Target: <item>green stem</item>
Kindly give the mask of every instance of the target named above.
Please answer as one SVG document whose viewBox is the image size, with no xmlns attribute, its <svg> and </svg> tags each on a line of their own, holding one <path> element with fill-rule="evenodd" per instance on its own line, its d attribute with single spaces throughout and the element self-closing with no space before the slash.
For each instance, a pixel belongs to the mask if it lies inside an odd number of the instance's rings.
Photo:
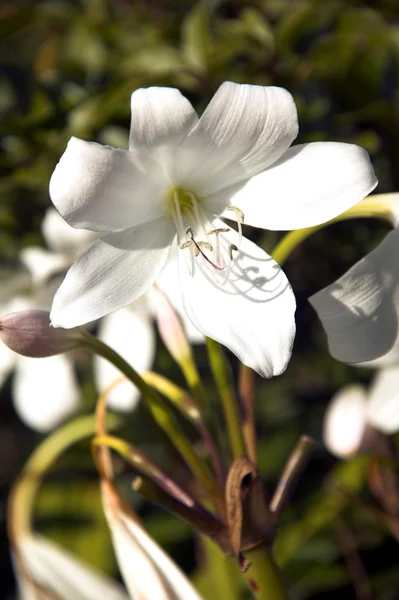
<svg viewBox="0 0 399 600">
<path fill-rule="evenodd" d="M 224 556 L 219 548 L 209 537 L 201 536 L 201 552 L 203 557 L 200 574 L 197 582 L 200 592 L 207 598 L 234 600 L 240 600 L 242 593 L 241 587 L 244 587 L 236 561 L 230 557 Z"/>
<path fill-rule="evenodd" d="M 246 450 L 245 443 L 237 401 L 231 385 L 229 370 L 224 353 L 219 343 L 209 338 L 205 338 L 211 367 L 218 391 L 223 407 L 231 447 L 234 459 L 241 456 L 246 456 Z"/>
<path fill-rule="evenodd" d="M 245 552 L 245 558 L 251 562 L 251 566 L 243 575 L 255 598 L 259 600 L 288 600 L 288 596 L 283 583 L 280 571 L 274 560 L 270 550 L 266 545 L 261 545 L 249 551 Z"/>
<path fill-rule="evenodd" d="M 10 510 L 10 521 L 11 535 L 15 536 L 17 532 L 29 532 L 32 528 L 32 519 L 35 499 L 43 477 L 47 473 L 58 458 L 71 446 L 82 439 L 96 434 L 95 418 L 92 414 L 75 420 L 62 427 L 43 441 L 41 445 L 36 449 L 28 460 L 21 475 L 15 484 L 11 495 Z M 121 422 L 119 417 L 111 416 L 108 420 L 108 426 L 113 429 Z"/>
<path fill-rule="evenodd" d="M 356 205 L 337 217 L 320 225 L 292 231 L 286 234 L 280 242 L 276 246 L 271 254 L 275 261 L 281 266 L 296 248 L 299 244 L 316 232 L 331 224 L 349 219 L 360 218 L 377 218 L 388 221 L 392 225 L 396 218 L 392 207 L 387 199 L 390 194 L 381 194 L 368 197 Z"/>
<path fill-rule="evenodd" d="M 162 428 L 185 461 L 196 478 L 215 501 L 220 503 L 223 499 L 222 493 L 209 470 L 193 449 L 192 444 L 182 431 L 176 419 L 169 409 L 168 403 L 158 394 L 154 388 L 150 387 L 138 373 L 118 354 L 111 348 L 97 338 L 84 331 L 84 336 L 83 345 L 98 355 L 104 358 L 110 362 L 128 378 L 140 391 L 158 425 Z"/>
</svg>

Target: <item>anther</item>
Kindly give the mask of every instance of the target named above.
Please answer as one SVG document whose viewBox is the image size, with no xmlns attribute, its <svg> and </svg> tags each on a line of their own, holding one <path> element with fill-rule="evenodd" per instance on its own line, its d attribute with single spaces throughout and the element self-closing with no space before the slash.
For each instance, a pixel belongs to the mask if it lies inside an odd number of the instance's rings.
<svg viewBox="0 0 399 600">
<path fill-rule="evenodd" d="M 228 249 L 229 257 L 232 262 L 233 259 L 233 251 L 238 251 L 238 247 L 234 244 L 230 244 Z"/>
<path fill-rule="evenodd" d="M 218 234 L 224 233 L 228 233 L 230 230 L 230 228 L 216 228 L 218 229 L 214 229 L 208 232 L 207 231 L 207 235 Z"/>
<path fill-rule="evenodd" d="M 185 242 L 180 245 L 180 249 L 183 249 L 188 248 L 192 246 L 193 246 L 193 241 L 191 240 Z"/>
<path fill-rule="evenodd" d="M 201 248 L 204 248 L 210 251 L 211 253 L 213 250 L 213 248 L 211 244 L 205 241 L 199 241 L 198 244 Z"/>
<path fill-rule="evenodd" d="M 234 205 L 230 205 L 225 209 L 231 211 L 232 211 L 235 213 L 237 220 L 238 223 L 243 224 L 244 222 L 244 214 L 242 210 L 237 207 L 233 206 Z"/>
</svg>

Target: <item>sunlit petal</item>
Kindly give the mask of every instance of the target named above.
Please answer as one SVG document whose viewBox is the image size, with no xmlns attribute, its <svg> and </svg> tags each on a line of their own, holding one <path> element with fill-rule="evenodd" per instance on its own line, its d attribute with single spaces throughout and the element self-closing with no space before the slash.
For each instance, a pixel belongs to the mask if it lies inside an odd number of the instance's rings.
<svg viewBox="0 0 399 600">
<path fill-rule="evenodd" d="M 139 297 L 154 283 L 166 261 L 174 234 L 174 230 L 169 221 L 161 219 L 157 221 L 104 236 L 94 243 L 76 261 L 68 272 L 54 298 L 51 314 L 51 320 L 54 326 L 69 328 L 89 322 L 101 317 L 130 303 Z"/>
<path fill-rule="evenodd" d="M 245 180 L 273 164 L 288 148 L 298 133 L 297 113 L 294 101 L 290 93 L 283 88 L 251 85 L 241 85 L 226 81 L 219 88 L 195 127 L 182 145 L 176 157 L 176 176 L 177 184 L 182 186 L 186 185 L 201 196 L 207 196 L 240 181 Z"/>
<path fill-rule="evenodd" d="M 169 185 L 160 165 L 147 157 L 140 158 L 131 152 L 82 140 L 72 137 L 53 174 L 50 183 L 50 194 L 52 201 L 59 212 L 68 223 L 74 227 L 104 232 L 121 230 L 144 222 L 155 220 L 166 214 L 162 201 Z"/>
<path fill-rule="evenodd" d="M 187 314 L 194 324 L 203 334 L 212 338 L 226 346 L 245 364 L 266 378 L 284 372 L 290 357 L 295 331 L 294 315 L 295 311 L 295 299 L 290 285 L 284 273 L 271 257 L 256 245 L 245 238 L 238 242 L 238 233 L 230 231 L 228 243 L 236 242 L 239 249 L 234 256 L 230 275 L 224 284 L 223 279 L 201 256 L 194 259 L 184 250 L 179 250 L 179 270 L 184 307 Z"/>
</svg>

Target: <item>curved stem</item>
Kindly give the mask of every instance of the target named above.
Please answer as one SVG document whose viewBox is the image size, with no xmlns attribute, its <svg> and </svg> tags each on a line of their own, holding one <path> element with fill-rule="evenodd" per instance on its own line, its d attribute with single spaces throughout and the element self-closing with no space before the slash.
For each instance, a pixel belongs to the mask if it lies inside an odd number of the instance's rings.
<svg viewBox="0 0 399 600">
<path fill-rule="evenodd" d="M 331 224 L 350 219 L 359 218 L 376 218 L 388 221 L 391 224 L 396 224 L 397 216 L 394 211 L 392 206 L 387 199 L 388 196 L 395 196 L 392 194 L 381 194 L 370 196 L 334 219 L 312 227 L 291 231 L 285 235 L 281 241 L 275 247 L 271 254 L 274 259 L 280 266 L 284 263 L 299 244 L 316 232 Z"/>
<path fill-rule="evenodd" d="M 86 331 L 84 331 L 83 345 L 98 355 L 104 358 L 110 362 L 119 370 L 138 388 L 147 404 L 155 420 L 167 435 L 196 478 L 202 485 L 205 490 L 211 495 L 216 504 L 220 505 L 223 501 L 223 495 L 208 468 L 195 452 L 190 441 L 185 435 L 181 429 L 176 419 L 170 410 L 168 405 L 154 388 L 150 387 L 131 365 L 124 360 L 121 356 L 103 342 Z"/>
<path fill-rule="evenodd" d="M 93 414 L 75 420 L 62 427 L 43 441 L 41 445 L 36 449 L 28 460 L 21 475 L 15 484 L 11 494 L 10 505 L 10 516 L 9 520 L 11 538 L 18 534 L 32 531 L 32 519 L 35 499 L 43 477 L 47 473 L 58 458 L 71 446 L 77 442 L 96 433 L 96 426 Z M 121 423 L 120 418 L 113 415 L 108 418 L 108 427 L 114 428 Z"/>
</svg>

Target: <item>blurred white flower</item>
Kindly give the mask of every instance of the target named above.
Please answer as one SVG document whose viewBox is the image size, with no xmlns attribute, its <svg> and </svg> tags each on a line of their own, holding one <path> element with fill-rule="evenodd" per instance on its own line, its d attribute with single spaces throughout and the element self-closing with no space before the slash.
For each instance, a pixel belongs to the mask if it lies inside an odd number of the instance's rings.
<svg viewBox="0 0 399 600">
<path fill-rule="evenodd" d="M 131 598 L 143 600 L 201 600 L 200 596 L 182 572 L 170 558 L 145 531 L 132 514 L 128 513 L 121 503 L 112 486 L 105 479 L 102 484 L 103 505 L 110 530 L 117 559 L 122 576 Z"/>
<path fill-rule="evenodd" d="M 185 312 L 198 330 L 230 348 L 242 362 L 267 377 L 281 373 L 289 360 L 294 334 L 295 299 L 285 275 L 271 257 L 241 234 L 241 222 L 268 229 L 295 229 L 317 224 L 333 218 L 359 201 L 375 187 L 376 181 L 367 153 L 357 146 L 337 143 L 314 143 L 288 148 L 298 133 L 297 113 L 292 96 L 283 88 L 242 85 L 226 82 L 219 88 L 200 120 L 189 102 L 174 88 L 140 89 L 133 93 L 131 101 L 132 116 L 129 152 L 72 138 L 51 179 L 50 196 L 61 215 L 73 226 L 108 233 L 91 246 L 72 266 L 54 299 L 51 316 L 54 325 L 68 328 L 96 319 L 133 301 L 140 296 L 158 279 L 170 256 L 171 248 L 177 253 L 181 293 Z M 226 226 L 219 215 L 236 221 L 238 231 Z"/>
<path fill-rule="evenodd" d="M 60 600 L 128 600 L 128 597 L 120 585 L 81 561 L 72 554 L 40 535 L 31 533 L 18 535 L 14 549 L 14 561 L 18 582 L 20 600 L 52 600 L 56 598 Z"/>
<path fill-rule="evenodd" d="M 324 423 L 323 439 L 326 446 L 335 455 L 343 458 L 347 458 L 369 448 L 367 444 L 373 442 L 371 432 L 375 430 L 385 434 L 391 434 L 399 431 L 399 366 L 382 369 L 375 377 L 369 390 L 360 385 L 348 385 L 338 392 L 332 399 L 326 412 Z"/>
<path fill-rule="evenodd" d="M 380 245 L 356 264 L 337 281 L 314 295 L 309 300 L 316 310 L 326 332 L 330 353 L 336 358 L 344 362 L 353 363 L 367 362 L 382 357 L 375 366 L 385 366 L 399 364 L 399 260 L 399 227 L 388 234 Z M 381 202 L 385 204 L 393 225 L 397 227 L 399 220 L 399 193 L 380 195 Z M 373 202 L 373 196 L 365 200 Z"/>
<path fill-rule="evenodd" d="M 4 383 L 11 371 L 15 370 L 12 386 L 12 396 L 15 409 L 23 422 L 30 427 L 42 432 L 52 429 L 65 419 L 77 411 L 80 406 L 79 391 L 69 354 L 61 354 L 45 358 L 30 358 L 17 354 L 1 342 L 0 347 L 0 386 Z M 2 278 L 2 295 L 0 309 L 1 315 L 21 311 L 36 309 L 49 310 L 54 293 L 59 281 L 57 274 L 60 269 L 66 270 L 67 264 L 62 256 L 51 253 L 41 248 L 31 247 L 21 251 L 21 263 Z"/>
<path fill-rule="evenodd" d="M 60 277 L 76 258 L 99 234 L 90 231 L 76 230 L 67 224 L 54 208 L 47 211 L 42 224 L 42 232 L 49 250 L 38 247 L 27 247 L 21 253 L 21 264 L 2 273 L 3 284 L 0 299 L 0 315 L 34 309 L 49 310 L 55 292 L 61 281 Z M 21 356 L 8 349 L 4 344 L 0 344 L 0 386 L 4 383 L 11 371 L 16 370 L 13 382 L 13 402 L 18 415 L 25 424 L 38 431 L 45 432 L 53 429 L 80 408 L 79 391 L 75 375 L 72 355 L 59 355 L 38 360 Z M 150 297 L 146 295 L 124 308 L 101 319 L 98 325 L 98 337 L 117 352 L 140 373 L 151 369 L 155 354 L 155 335 Z M 108 408 L 120 411 L 131 411 L 139 401 L 139 391 L 127 380 L 109 393 Z M 196 344 L 204 339 L 185 316 L 179 299 L 175 292 L 178 284 L 174 269 L 165 271 L 159 284 L 172 298 L 177 310 L 184 315 L 184 323 L 188 328 L 189 340 Z M 96 356 L 94 361 L 95 384 L 100 391 L 110 386 L 113 381 L 120 376 L 120 372 L 109 362 Z"/>
</svg>

